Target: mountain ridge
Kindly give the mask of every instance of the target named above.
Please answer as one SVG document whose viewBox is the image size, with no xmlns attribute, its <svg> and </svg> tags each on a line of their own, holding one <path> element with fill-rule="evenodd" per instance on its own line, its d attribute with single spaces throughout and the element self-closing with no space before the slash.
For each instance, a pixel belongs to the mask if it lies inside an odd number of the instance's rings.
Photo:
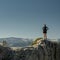
<svg viewBox="0 0 60 60">
<path fill-rule="evenodd" d="M 6 41 L 9 45 L 9 47 L 14 46 L 14 47 L 17 46 L 15 47 L 19 46 L 22 47 L 30 45 L 32 43 L 33 39 L 23 38 L 10 37 L 6 37 L 8 38 L 0 38 L 0 42 Z"/>
</svg>

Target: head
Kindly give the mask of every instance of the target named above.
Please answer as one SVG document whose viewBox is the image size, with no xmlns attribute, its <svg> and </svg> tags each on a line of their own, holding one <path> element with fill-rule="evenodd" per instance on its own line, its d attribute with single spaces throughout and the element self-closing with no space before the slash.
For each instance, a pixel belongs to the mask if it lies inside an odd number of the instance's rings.
<svg viewBox="0 0 60 60">
<path fill-rule="evenodd" d="M 46 26 L 46 24 L 43 25 Z"/>
</svg>

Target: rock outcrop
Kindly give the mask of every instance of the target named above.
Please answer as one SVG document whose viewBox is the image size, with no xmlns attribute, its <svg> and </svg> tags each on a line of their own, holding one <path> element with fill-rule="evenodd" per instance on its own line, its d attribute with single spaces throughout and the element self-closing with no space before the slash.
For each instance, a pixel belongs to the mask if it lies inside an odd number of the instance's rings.
<svg viewBox="0 0 60 60">
<path fill-rule="evenodd" d="M 21 49 L 20 52 L 18 52 L 16 56 L 18 56 L 14 59 L 18 60 L 16 59 L 21 60 L 59 60 L 60 58 L 59 59 L 60 53 L 60 45 L 57 43 L 46 40 L 43 41 L 36 47 L 31 46 L 33 47 L 26 47 Z M 18 57 L 19 55 L 19 59 Z"/>
<path fill-rule="evenodd" d="M 39 44 L 38 43 L 36 47 L 36 45 L 34 46 L 22 48 L 19 50 L 19 49 L 16 51 L 14 51 L 7 47 L 4 47 L 0 46 L 0 60 L 60 60 L 60 43 L 48 41 L 49 40 L 42 40 Z"/>
</svg>

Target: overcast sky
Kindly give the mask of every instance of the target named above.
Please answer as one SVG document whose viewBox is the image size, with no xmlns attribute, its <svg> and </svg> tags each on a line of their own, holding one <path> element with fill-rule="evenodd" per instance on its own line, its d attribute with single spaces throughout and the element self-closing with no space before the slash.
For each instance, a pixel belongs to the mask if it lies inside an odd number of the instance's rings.
<svg viewBox="0 0 60 60">
<path fill-rule="evenodd" d="M 60 0 L 0 0 L 0 37 L 17 37 L 32 38 L 43 37 L 42 29 L 43 25 L 43 24 L 47 24 L 48 28 L 49 26 L 48 34 L 48 38 L 60 38 Z"/>
</svg>

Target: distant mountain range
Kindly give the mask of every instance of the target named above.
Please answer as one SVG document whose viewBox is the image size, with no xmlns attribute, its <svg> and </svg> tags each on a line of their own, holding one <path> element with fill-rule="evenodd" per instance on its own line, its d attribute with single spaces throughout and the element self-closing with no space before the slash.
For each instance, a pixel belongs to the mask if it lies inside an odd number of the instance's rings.
<svg viewBox="0 0 60 60">
<path fill-rule="evenodd" d="M 6 38 L 0 38 L 0 43 L 4 41 L 6 41 L 8 46 L 11 47 L 23 47 L 31 45 L 33 41 L 33 39 L 23 38 L 10 37 Z"/>
<path fill-rule="evenodd" d="M 3 43 L 1 42 L 6 41 L 9 48 L 10 47 L 25 47 L 31 45 L 33 41 L 33 39 L 25 38 L 19 38 L 13 37 L 9 37 L 7 38 L 0 38 L 0 43 Z M 48 40 L 58 42 L 56 41 L 60 42 L 60 39 L 48 39 Z"/>
</svg>

